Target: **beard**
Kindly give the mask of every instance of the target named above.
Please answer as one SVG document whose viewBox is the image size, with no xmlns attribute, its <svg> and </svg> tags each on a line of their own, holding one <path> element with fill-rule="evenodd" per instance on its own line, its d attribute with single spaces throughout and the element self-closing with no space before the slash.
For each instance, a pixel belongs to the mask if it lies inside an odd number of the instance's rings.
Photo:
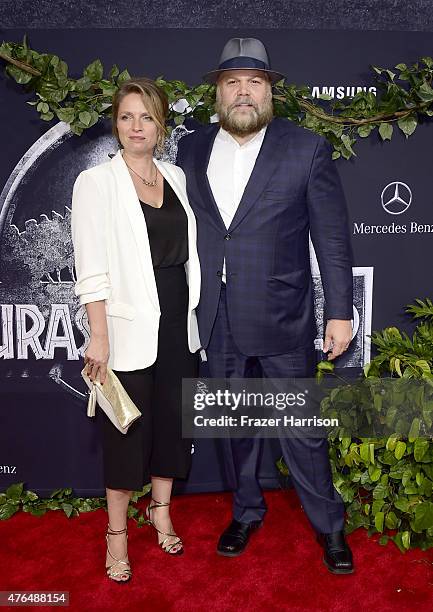
<svg viewBox="0 0 433 612">
<path fill-rule="evenodd" d="M 273 113 L 272 92 L 270 90 L 261 104 L 257 103 L 248 96 L 239 101 L 225 107 L 221 101 L 221 96 L 217 87 L 215 109 L 218 114 L 220 126 L 228 132 L 238 136 L 246 136 L 259 131 L 269 123 L 273 117 Z M 252 105 L 248 112 L 238 113 L 235 109 L 241 102 Z"/>
</svg>

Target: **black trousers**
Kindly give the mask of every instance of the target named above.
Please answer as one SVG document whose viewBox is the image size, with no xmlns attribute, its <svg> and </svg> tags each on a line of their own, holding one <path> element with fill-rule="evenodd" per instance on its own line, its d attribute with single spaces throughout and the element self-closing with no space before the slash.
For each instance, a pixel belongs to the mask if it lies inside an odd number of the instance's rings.
<svg viewBox="0 0 433 612">
<path fill-rule="evenodd" d="M 151 476 L 171 478 L 186 478 L 191 465 L 191 440 L 182 438 L 181 414 L 182 404 L 182 378 L 193 378 L 197 376 L 198 355 L 189 353 L 187 331 L 188 289 L 184 265 L 155 269 L 155 273 L 161 312 L 158 341 L 158 352 L 156 362 L 150 367 L 130 372 L 115 371 L 120 381 L 142 414 L 131 426 L 126 434 L 120 433 L 111 423 L 101 409 L 97 412 L 102 431 L 104 482 L 106 487 L 116 489 L 139 490 L 150 481 Z"/>
<path fill-rule="evenodd" d="M 280 441 L 282 453 L 301 503 L 312 525 L 317 532 L 328 533 L 342 530 L 344 526 L 344 506 L 341 498 L 333 486 L 327 439 L 319 438 L 290 438 L 281 436 Z M 211 377 L 216 378 L 305 378 L 314 376 L 315 366 L 315 356 L 313 347 L 302 347 L 286 354 L 270 356 L 246 356 L 241 353 L 234 342 L 229 323 L 226 300 L 226 290 L 223 285 L 216 318 L 207 350 L 208 366 Z M 236 520 L 247 523 L 262 519 L 266 511 L 266 505 L 258 478 L 258 472 L 264 440 L 258 438 L 232 439 L 220 440 L 222 447 L 227 478 L 234 492 L 233 501 L 233 516 Z"/>
</svg>

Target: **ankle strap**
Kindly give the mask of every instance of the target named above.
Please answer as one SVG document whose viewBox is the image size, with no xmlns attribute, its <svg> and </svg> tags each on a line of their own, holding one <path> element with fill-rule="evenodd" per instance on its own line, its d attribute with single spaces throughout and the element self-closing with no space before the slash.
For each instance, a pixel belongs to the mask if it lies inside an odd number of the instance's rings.
<svg viewBox="0 0 433 612">
<path fill-rule="evenodd" d="M 151 498 L 151 502 L 152 502 L 155 504 L 154 508 L 159 507 L 168 507 L 170 504 L 170 502 L 162 502 L 158 501 L 153 498 Z M 152 510 L 152 507 L 151 508 Z"/>
<path fill-rule="evenodd" d="M 121 530 L 113 530 L 109 524 L 108 525 L 107 533 L 110 535 L 115 535 L 122 534 L 127 532 L 127 527 Z"/>
</svg>

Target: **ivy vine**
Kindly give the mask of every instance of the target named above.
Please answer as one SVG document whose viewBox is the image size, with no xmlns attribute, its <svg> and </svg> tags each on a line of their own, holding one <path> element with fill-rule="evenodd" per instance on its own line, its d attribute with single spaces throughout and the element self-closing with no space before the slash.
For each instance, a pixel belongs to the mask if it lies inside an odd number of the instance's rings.
<svg viewBox="0 0 433 612">
<path fill-rule="evenodd" d="M 318 101 L 313 97 L 309 87 L 286 84 L 283 79 L 274 85 L 273 92 L 275 113 L 327 138 L 334 147 L 333 158 L 349 159 L 356 154 L 354 148 L 358 138 L 367 138 L 376 132 L 382 141 L 391 141 L 395 126 L 407 137 L 413 134 L 419 123 L 428 120 L 433 114 L 433 58 L 424 57 L 412 65 L 398 63 L 393 70 L 372 66 L 377 93 L 361 91 L 352 98 L 335 101 L 323 93 Z M 6 64 L 5 73 L 36 98 L 27 103 L 35 106 L 42 120 L 51 121 L 56 118 L 69 124 L 72 132 L 77 135 L 96 124 L 99 119 L 110 116 L 112 97 L 119 86 L 131 76 L 126 68 L 121 71 L 115 64 L 104 78 L 104 68 L 100 60 L 96 59 L 84 69 L 82 76 L 76 79 L 69 76 L 67 63 L 54 54 L 41 53 L 31 49 L 25 36 L 22 43 L 3 42 L 0 47 L 0 57 Z M 170 104 L 169 120 L 180 125 L 187 118 L 192 118 L 206 124 L 214 113 L 215 86 L 204 83 L 193 87 L 180 80 L 168 81 L 160 77 L 155 81 L 167 94 Z M 183 110 L 175 103 L 186 99 Z"/>
<path fill-rule="evenodd" d="M 41 498 L 34 491 L 24 489 L 24 483 L 17 483 L 8 487 L 4 493 L 0 493 L 0 520 L 5 520 L 10 518 L 19 511 L 27 512 L 35 516 L 41 516 L 51 510 L 62 510 L 68 518 L 79 516 L 80 513 L 94 511 L 102 508 L 107 509 L 106 497 L 95 497 L 89 498 L 75 497 L 71 488 L 61 488 L 54 490 L 48 498 Z M 128 518 L 134 519 L 138 526 L 142 526 L 147 519 L 142 510 L 136 505 L 140 498 L 149 493 L 152 484 L 144 485 L 141 491 L 133 492 L 128 509 Z"/>
</svg>

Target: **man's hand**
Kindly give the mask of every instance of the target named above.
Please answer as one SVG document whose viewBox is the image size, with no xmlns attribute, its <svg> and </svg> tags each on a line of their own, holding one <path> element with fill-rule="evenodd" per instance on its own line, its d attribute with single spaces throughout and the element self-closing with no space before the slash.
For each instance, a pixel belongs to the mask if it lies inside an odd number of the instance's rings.
<svg viewBox="0 0 433 612">
<path fill-rule="evenodd" d="M 326 326 L 324 345 L 323 348 L 323 352 L 328 354 L 327 356 L 328 360 L 333 360 L 347 350 L 352 338 L 352 326 L 350 320 L 345 320 L 329 319 Z"/>
</svg>

